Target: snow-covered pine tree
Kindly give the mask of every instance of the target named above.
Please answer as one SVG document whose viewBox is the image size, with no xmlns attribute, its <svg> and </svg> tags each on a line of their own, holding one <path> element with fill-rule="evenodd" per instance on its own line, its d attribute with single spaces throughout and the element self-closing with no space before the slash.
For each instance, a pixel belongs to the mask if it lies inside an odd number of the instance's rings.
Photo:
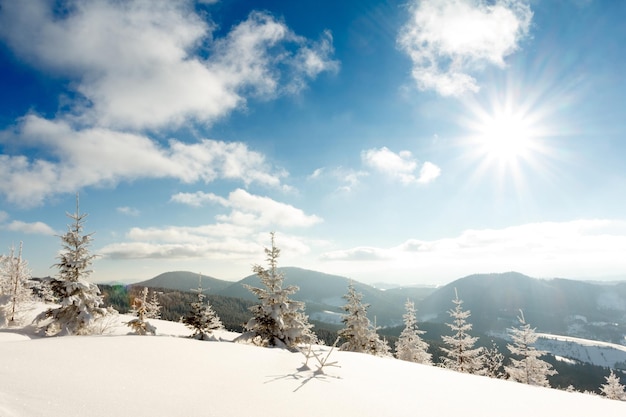
<svg viewBox="0 0 626 417">
<path fill-rule="evenodd" d="M 479 374 L 487 376 L 493 378 L 500 379 L 505 376 L 503 369 L 504 355 L 500 352 L 496 343 L 492 341 L 492 348 L 484 350 L 483 357 L 483 369 L 480 370 Z"/>
<path fill-rule="evenodd" d="M 76 195 L 76 213 L 65 213 L 74 222 L 68 226 L 68 231 L 60 237 L 62 242 L 62 251 L 58 257 L 59 261 L 55 266 L 58 270 L 58 277 L 51 281 L 52 289 L 61 307 L 49 309 L 36 317 L 35 321 L 44 330 L 46 335 L 66 334 L 71 335 L 82 335 L 94 333 L 93 325 L 96 321 L 104 317 L 112 310 L 102 307 L 103 302 L 98 286 L 86 280 L 93 271 L 89 269 L 96 255 L 90 253 L 89 246 L 92 240 L 92 234 L 83 234 L 84 224 L 87 214 L 81 214 L 79 210 L 79 199 Z"/>
<path fill-rule="evenodd" d="M 236 341 L 249 341 L 261 346 L 270 346 L 283 347 L 291 349 L 300 344 L 308 344 L 315 343 L 317 339 L 308 320 L 308 316 L 304 312 L 305 303 L 288 298 L 300 289 L 296 286 L 288 286 L 283 288 L 284 274 L 278 270 L 277 262 L 281 251 L 275 246 L 275 233 L 271 232 L 271 248 L 264 248 L 269 270 L 260 265 L 253 266 L 253 272 L 256 273 L 264 287 L 260 288 L 243 285 L 258 298 L 260 304 L 250 307 L 253 316 L 245 326 L 246 330 Z"/>
<path fill-rule="evenodd" d="M 198 297 L 196 301 L 191 303 L 191 309 L 187 315 L 182 318 L 182 322 L 194 332 L 190 337 L 200 340 L 210 340 L 212 332 L 215 330 L 222 330 L 224 327 L 219 317 L 208 301 L 205 304 L 204 300 L 206 297 L 203 292 L 200 275 L 197 289 L 192 289 L 191 291 L 196 292 Z"/>
<path fill-rule="evenodd" d="M 19 253 L 15 256 L 15 248 L 11 247 L 9 256 L 3 256 L 0 260 L 0 326 L 5 325 L 13 325 L 17 323 L 19 314 L 27 304 L 33 300 L 33 294 L 32 289 L 33 283 L 27 262 L 22 257 L 22 242 L 20 242 Z"/>
<path fill-rule="evenodd" d="M 366 353 L 378 356 L 390 356 L 390 348 L 386 341 L 381 339 L 377 333 L 375 328 L 367 317 L 367 309 L 370 305 L 362 303 L 362 294 L 356 291 L 351 281 L 348 286 L 348 293 L 342 297 L 348 302 L 342 308 L 346 312 L 342 319 L 345 327 L 339 330 L 338 335 L 345 342 L 339 346 L 339 350 Z"/>
<path fill-rule="evenodd" d="M 600 390 L 605 397 L 609 399 L 616 400 L 626 401 L 626 397 L 625 386 L 620 383 L 620 379 L 611 369 L 609 377 L 605 377 L 606 383 L 600 386 Z"/>
<path fill-rule="evenodd" d="M 510 328 L 509 331 L 514 344 L 507 344 L 507 347 L 513 356 L 519 357 L 519 359 L 511 358 L 511 366 L 505 366 L 505 370 L 511 380 L 531 385 L 550 387 L 548 377 L 557 374 L 550 364 L 539 358 L 547 353 L 547 352 L 536 349 L 534 345 L 538 338 L 534 328 L 527 324 L 521 309 L 518 318 L 520 324 L 518 328 Z"/>
<path fill-rule="evenodd" d="M 453 331 L 453 336 L 442 335 L 443 342 L 449 347 L 441 347 L 445 355 L 442 363 L 445 368 L 467 373 L 477 373 L 483 368 L 482 359 L 483 348 L 473 348 L 478 338 L 470 336 L 468 332 L 472 329 L 472 325 L 466 321 L 471 315 L 470 310 L 464 311 L 462 307 L 463 301 L 458 298 L 458 294 L 455 287 L 455 299 L 452 300 L 455 306 L 454 310 L 449 310 L 449 314 L 454 322 L 445 324 Z"/>
<path fill-rule="evenodd" d="M 428 344 L 421 339 L 420 335 L 424 335 L 425 331 L 419 330 L 417 325 L 416 312 L 413 301 L 407 300 L 405 304 L 406 313 L 403 316 L 405 327 L 398 340 L 396 346 L 396 357 L 399 359 L 424 364 L 432 364 L 431 358 L 432 356 L 428 351 Z"/>
<path fill-rule="evenodd" d="M 145 335 L 149 333 L 156 335 L 156 327 L 145 320 L 150 319 L 158 319 L 160 316 L 160 306 L 156 292 L 153 291 L 151 299 L 148 299 L 149 289 L 145 286 L 140 297 L 135 297 L 131 308 L 130 313 L 137 317 L 126 323 L 137 335 Z"/>
</svg>

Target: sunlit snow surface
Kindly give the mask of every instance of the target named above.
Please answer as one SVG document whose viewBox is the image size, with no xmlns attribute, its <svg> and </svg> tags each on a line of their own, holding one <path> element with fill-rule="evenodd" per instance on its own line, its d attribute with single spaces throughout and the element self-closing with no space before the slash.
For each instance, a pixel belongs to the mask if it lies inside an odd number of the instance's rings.
<svg viewBox="0 0 626 417">
<path fill-rule="evenodd" d="M 41 338 L 32 339 L 3 329 L 0 333 L 0 417 L 76 416 L 85 417 L 136 416 L 166 417 L 220 416 L 295 416 L 304 417 L 335 416 L 350 417 L 377 416 L 508 416 L 626 416 L 626 402 L 613 401 L 589 395 L 528 386 L 516 383 L 457 373 L 439 368 L 349 352 L 332 352 L 330 360 L 338 361 L 339 367 L 326 367 L 323 373 L 316 373 L 314 360 L 309 361 L 309 369 L 303 368 L 304 356 L 298 353 L 231 343 L 234 333 L 218 332 L 223 342 L 203 342 L 180 337 L 191 333 L 181 324 L 151 320 L 157 327 L 158 336 L 126 335 L 127 327 L 114 327 L 112 335 Z M 129 320 L 128 316 L 120 316 L 119 321 Z"/>
</svg>

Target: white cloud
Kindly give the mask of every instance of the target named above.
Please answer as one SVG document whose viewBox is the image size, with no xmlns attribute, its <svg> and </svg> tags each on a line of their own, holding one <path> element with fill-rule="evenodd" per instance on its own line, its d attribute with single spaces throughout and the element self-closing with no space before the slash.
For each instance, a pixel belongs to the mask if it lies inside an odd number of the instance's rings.
<svg viewBox="0 0 626 417">
<path fill-rule="evenodd" d="M 0 223 L 1 223 L 7 220 L 9 217 L 8 213 L 5 212 L 0 210 Z"/>
<path fill-rule="evenodd" d="M 16 131 L 11 135 L 12 140 L 27 146 L 36 146 L 52 155 L 50 161 L 41 159 L 30 160 L 23 156 L 0 155 L 0 194 L 5 195 L 8 201 L 24 206 L 34 206 L 42 203 L 45 198 L 56 193 L 72 192 L 84 186 L 113 186 L 122 181 L 130 181 L 141 178 L 173 178 L 186 183 L 201 181 L 208 183 L 218 179 L 240 180 L 247 185 L 254 183 L 277 187 L 286 173 L 282 171 L 276 172 L 267 164 L 262 154 L 252 151 L 243 143 L 218 141 L 205 139 L 195 143 L 184 143 L 171 139 L 167 146 L 162 146 L 142 135 L 118 132 L 100 128 L 92 128 L 76 131 L 66 122 L 46 120 L 34 115 L 24 117 Z"/>
<path fill-rule="evenodd" d="M 367 261 L 378 261 L 391 259 L 387 250 L 379 248 L 369 247 L 358 247 L 352 249 L 327 252 L 321 255 L 319 259 L 326 261 L 354 261 L 358 262 Z"/>
<path fill-rule="evenodd" d="M 426 162 L 421 166 L 418 176 L 416 174 L 419 164 L 410 151 L 403 151 L 396 153 L 385 147 L 378 149 L 370 149 L 361 153 L 361 157 L 364 164 L 386 175 L 399 180 L 404 184 L 419 183 L 425 184 L 434 180 L 440 175 L 441 169 L 431 162 Z"/>
<path fill-rule="evenodd" d="M 420 173 L 418 179 L 417 177 L 417 182 L 422 183 L 427 183 L 431 182 L 437 178 L 441 174 L 441 169 L 436 165 L 430 162 L 426 161 L 420 169 Z"/>
<path fill-rule="evenodd" d="M 312 174 L 308 176 L 308 180 L 318 180 L 331 178 L 339 182 L 339 186 L 337 187 L 337 191 L 342 192 L 352 192 L 360 183 L 362 177 L 369 175 L 367 172 L 348 169 L 342 167 L 338 167 L 333 169 L 321 168 L 316 169 Z"/>
<path fill-rule="evenodd" d="M 53 12 L 54 4 L 46 0 L 34 0 L 27 2 L 4 2 L 0 12 L 0 34 L 19 56 L 26 58 L 37 67 L 54 71 L 73 80 L 71 84 L 81 97 L 73 102 L 72 118 L 86 124 L 118 129 L 151 129 L 182 124 L 192 119 L 210 123 L 245 104 L 247 94 L 270 98 L 283 92 L 294 93 L 305 87 L 307 82 L 325 71 L 337 71 L 338 63 L 332 60 L 332 37 L 329 32 L 323 32 L 320 41 L 315 42 L 296 35 L 282 22 L 265 13 L 253 12 L 223 38 L 213 39 L 215 26 L 206 16 L 196 13 L 191 0 L 163 1 L 132 0 L 128 1 L 100 0 L 96 1 L 76 0 L 60 15 Z"/>
<path fill-rule="evenodd" d="M 477 91 L 479 87 L 475 78 L 470 74 L 486 65 L 504 66 L 504 59 L 519 48 L 519 43 L 528 33 L 533 14 L 526 0 L 496 0 L 492 3 L 481 0 L 423 0 L 414 2 L 409 9 L 409 22 L 401 29 L 397 40 L 401 49 L 408 54 L 413 62 L 412 76 L 421 90 L 434 90 L 445 96 L 459 95 L 467 91 Z"/>
<path fill-rule="evenodd" d="M 119 213 L 130 216 L 134 217 L 139 216 L 140 212 L 138 209 L 126 206 L 122 206 L 124 207 L 119 207 L 115 210 Z"/>
<path fill-rule="evenodd" d="M 164 259 L 173 258 L 244 259 L 262 253 L 262 243 L 267 237 L 267 230 L 279 229 L 283 230 L 296 227 L 309 227 L 323 220 L 317 216 L 305 214 L 302 210 L 287 204 L 278 202 L 266 197 L 253 195 L 244 190 L 239 189 L 230 193 L 227 199 L 210 193 L 178 193 L 170 200 L 194 206 L 200 206 L 206 203 L 217 203 L 229 209 L 230 213 L 216 216 L 217 223 L 194 226 L 177 226 L 142 228 L 136 227 L 130 229 L 126 236 L 128 241 L 108 245 L 98 252 L 110 258 L 123 259 L 140 259 L 145 258 Z M 305 238 L 280 234 L 281 248 L 292 254 L 306 253 L 310 250 Z"/>
<path fill-rule="evenodd" d="M 232 223 L 237 225 L 246 226 L 286 228 L 295 227 L 309 227 L 321 222 L 321 218 L 315 215 L 307 215 L 302 210 L 290 205 L 270 199 L 272 198 L 253 195 L 242 189 L 238 189 L 230 193 L 226 206 L 232 209 L 231 213 L 216 217 L 219 221 Z"/>
<path fill-rule="evenodd" d="M 321 254 L 320 259 L 328 263 L 332 263 L 356 276 L 373 277 L 384 273 L 418 282 L 442 280 L 447 281 L 474 273 L 518 271 L 535 277 L 596 278 L 611 276 L 626 276 L 626 260 L 623 255 L 626 251 L 626 221 L 584 219 L 574 221 L 533 223 L 499 229 L 467 230 L 455 237 L 430 240 L 410 239 L 397 246 L 386 248 L 360 247 Z M 366 259 L 383 259 L 375 264 L 362 265 L 358 262 Z"/>
<path fill-rule="evenodd" d="M 46 224 L 42 222 L 29 222 L 31 223 L 15 220 L 2 227 L 7 230 L 20 233 L 32 234 L 49 235 L 54 235 L 55 231 L 51 227 Z"/>
<path fill-rule="evenodd" d="M 178 193 L 174 195 L 170 198 L 170 201 L 179 203 L 184 204 L 195 207 L 200 207 L 207 203 L 212 203 L 216 202 L 222 205 L 228 205 L 227 200 L 222 197 L 216 195 L 212 193 L 205 193 L 200 191 L 193 193 Z"/>
</svg>

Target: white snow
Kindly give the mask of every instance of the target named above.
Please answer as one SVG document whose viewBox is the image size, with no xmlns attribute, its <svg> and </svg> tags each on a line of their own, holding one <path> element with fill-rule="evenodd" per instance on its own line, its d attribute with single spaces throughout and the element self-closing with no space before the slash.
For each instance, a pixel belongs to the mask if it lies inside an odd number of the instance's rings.
<svg viewBox="0 0 626 417">
<path fill-rule="evenodd" d="M 605 367 L 615 368 L 615 363 L 626 363 L 626 346 L 605 342 L 572 337 L 541 333 L 538 333 L 539 338 L 536 344 L 537 349 L 545 350 L 553 354 L 583 362 Z"/>
<path fill-rule="evenodd" d="M 72 336 L 28 339 L 28 330 L 4 329 L 0 332 L 0 417 L 75 417 L 143 416 L 160 417 L 183 416 L 297 416 L 302 417 L 339 416 L 346 417 L 435 415 L 440 416 L 514 417 L 566 415 L 570 417 L 600 415 L 605 417 L 626 415 L 626 403 L 579 393 L 572 393 L 460 373 L 435 367 L 357 353 L 333 351 L 330 358 L 341 367 L 324 367 L 324 373 L 316 373 L 314 360 L 309 360 L 310 369 L 303 369 L 304 355 L 280 349 L 263 348 L 228 342 L 237 334 L 226 332 L 216 332 L 223 342 L 208 342 L 183 338 L 191 332 L 182 324 L 149 319 L 157 327 L 157 336 L 126 335 L 128 328 L 122 325 L 112 328 L 112 334 L 103 336 Z M 131 316 L 118 316 L 117 322 L 128 321 Z"/>
</svg>

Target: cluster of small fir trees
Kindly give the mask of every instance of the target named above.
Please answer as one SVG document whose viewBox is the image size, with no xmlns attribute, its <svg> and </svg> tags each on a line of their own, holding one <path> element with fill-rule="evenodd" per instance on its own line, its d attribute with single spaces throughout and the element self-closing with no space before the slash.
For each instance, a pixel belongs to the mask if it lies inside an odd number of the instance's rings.
<svg viewBox="0 0 626 417">
<path fill-rule="evenodd" d="M 58 270 L 58 276 L 47 282 L 58 301 L 59 307 L 47 309 L 36 317 L 35 322 L 44 333 L 49 336 L 58 335 L 85 335 L 93 333 L 97 322 L 110 314 L 117 313 L 112 309 L 103 307 L 103 302 L 98 286 L 87 280 L 92 272 L 90 268 L 95 257 L 90 251 L 89 247 L 93 239 L 92 234 L 84 234 L 84 223 L 87 215 L 79 211 L 78 194 L 76 200 L 76 210 L 73 214 L 65 213 L 73 222 L 69 224 L 67 232 L 61 236 L 62 250 L 58 257 L 59 262 L 54 265 Z"/>
<path fill-rule="evenodd" d="M 204 295 L 201 283 L 201 275 L 199 278 L 198 288 L 190 291 L 197 293 L 197 301 L 191 303 L 191 308 L 188 314 L 181 319 L 182 323 L 195 332 L 189 337 L 200 340 L 211 340 L 213 331 L 218 330 L 223 330 L 224 328 L 221 320 L 208 301 L 204 303 L 205 295 Z"/>
<path fill-rule="evenodd" d="M 32 290 L 35 284 L 31 277 L 31 273 L 27 262 L 22 256 L 22 243 L 20 243 L 19 250 L 16 256 L 15 252 L 15 248 L 11 247 L 10 252 L 8 256 L 0 255 L 0 327 L 19 324 L 20 315 L 24 310 L 34 299 Z"/>
<path fill-rule="evenodd" d="M 263 287 L 244 286 L 258 298 L 260 303 L 249 308 L 253 316 L 245 325 L 245 332 L 235 341 L 248 342 L 262 346 L 287 348 L 294 349 L 299 345 L 316 343 L 317 339 L 308 320 L 308 316 L 304 312 L 304 302 L 293 300 L 289 297 L 300 289 L 296 286 L 289 286 L 283 287 L 284 275 L 278 268 L 278 259 L 280 255 L 280 249 L 275 246 L 275 233 L 271 232 L 271 248 L 264 248 L 268 269 L 258 264 L 253 266 L 253 271 L 259 278 Z"/>
<path fill-rule="evenodd" d="M 151 298 L 149 295 L 149 289 L 145 286 L 139 297 L 135 297 L 131 308 L 130 313 L 136 317 L 125 324 L 129 327 L 138 335 L 145 335 L 149 334 L 156 335 L 156 327 L 146 320 L 151 319 L 156 319 L 160 318 L 160 313 L 161 307 L 158 298 L 158 293 L 153 290 Z"/>
</svg>

